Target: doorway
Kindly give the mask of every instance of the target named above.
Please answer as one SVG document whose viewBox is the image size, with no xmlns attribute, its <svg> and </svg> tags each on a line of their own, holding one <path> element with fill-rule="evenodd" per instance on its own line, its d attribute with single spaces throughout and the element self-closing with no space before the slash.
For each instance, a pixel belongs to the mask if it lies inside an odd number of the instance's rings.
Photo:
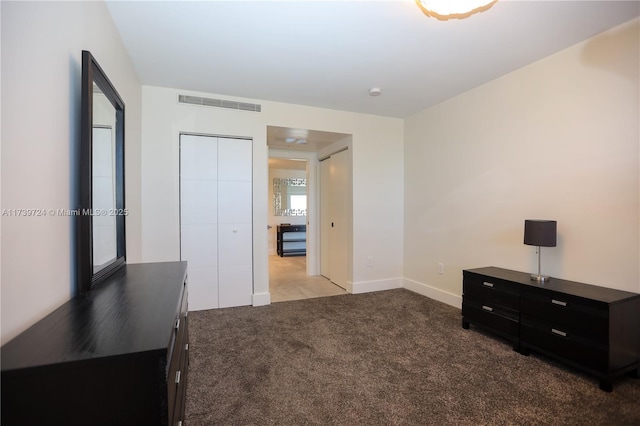
<svg viewBox="0 0 640 426">
<path fill-rule="evenodd" d="M 338 287 L 327 278 L 320 275 L 320 198 L 320 168 L 319 155 L 327 156 L 327 152 L 339 151 L 347 139 L 350 144 L 351 136 L 346 134 L 268 126 L 267 131 L 267 143 L 269 150 L 269 203 L 268 207 L 269 243 L 269 284 L 272 302 L 327 296 L 347 293 L 344 288 Z M 274 190 L 274 179 L 306 179 L 307 216 L 289 215 L 275 215 L 276 208 L 283 212 L 290 207 L 282 189 Z M 278 254 L 278 226 L 282 224 L 290 224 L 293 228 L 302 225 L 306 226 L 303 246 L 305 253 L 292 253 L 298 250 L 301 238 L 296 236 L 297 243 L 290 244 L 294 249 L 286 252 L 284 256 Z M 286 194 L 296 194 L 297 190 L 287 191 Z"/>
</svg>

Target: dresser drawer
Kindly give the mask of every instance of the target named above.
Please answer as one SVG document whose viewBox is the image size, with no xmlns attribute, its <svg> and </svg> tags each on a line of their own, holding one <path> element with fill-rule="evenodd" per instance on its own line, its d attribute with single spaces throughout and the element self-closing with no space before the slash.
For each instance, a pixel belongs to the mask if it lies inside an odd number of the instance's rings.
<svg viewBox="0 0 640 426">
<path fill-rule="evenodd" d="M 544 352 L 578 364 L 584 367 L 600 371 L 608 371 L 609 367 L 608 350 L 606 345 L 600 344 L 588 339 L 582 335 L 575 333 L 568 329 L 546 323 L 542 323 L 523 316 L 521 319 L 521 324 L 520 335 L 522 344 Z"/>
<path fill-rule="evenodd" d="M 471 274 L 465 274 L 463 282 L 463 294 L 465 298 L 470 297 L 478 300 L 491 302 L 493 305 L 497 305 L 517 311 L 519 310 L 519 290 L 518 285 L 498 279 Z"/>
<path fill-rule="evenodd" d="M 188 363 L 188 351 L 189 345 L 187 336 L 185 336 L 185 342 L 183 342 L 180 360 L 180 380 L 176 385 L 175 402 L 171 425 L 179 425 L 181 421 L 183 421 L 184 416 L 185 402 L 187 379 Z"/>
<path fill-rule="evenodd" d="M 602 305 L 576 297 L 551 291 L 532 288 L 523 288 L 521 292 L 521 302 L 520 307 L 521 313 L 535 319 L 536 318 L 548 323 L 553 323 L 572 330 L 582 332 L 589 335 L 592 339 L 605 344 L 608 338 L 609 328 L 609 318 L 608 305 Z"/>
<path fill-rule="evenodd" d="M 185 282 L 181 299 L 178 308 L 177 317 L 174 326 L 173 339 L 170 347 L 168 351 L 169 355 L 169 361 L 167 377 L 167 389 L 168 395 L 167 404 L 169 424 L 173 424 L 173 419 L 181 417 L 182 403 L 182 391 L 183 384 L 186 378 L 186 350 L 188 343 L 188 322 L 187 304 L 188 299 L 186 282 Z"/>
<path fill-rule="evenodd" d="M 500 306 L 496 304 L 486 303 L 470 298 L 464 297 L 462 307 L 462 315 L 466 321 L 488 327 L 507 336 L 517 338 L 519 334 L 518 331 L 518 313 Z"/>
</svg>

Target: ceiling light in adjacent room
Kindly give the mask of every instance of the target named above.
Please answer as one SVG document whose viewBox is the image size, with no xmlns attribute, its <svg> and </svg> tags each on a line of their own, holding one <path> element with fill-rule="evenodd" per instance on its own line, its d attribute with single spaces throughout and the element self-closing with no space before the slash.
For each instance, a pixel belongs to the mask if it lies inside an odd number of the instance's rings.
<svg viewBox="0 0 640 426">
<path fill-rule="evenodd" d="M 380 96 L 382 92 L 380 88 L 376 87 L 372 88 L 369 91 L 370 96 Z"/>
<path fill-rule="evenodd" d="M 307 142 L 307 140 L 305 139 L 299 139 L 295 142 L 298 144 L 306 144 Z"/>
<path fill-rule="evenodd" d="M 291 137 L 289 137 L 285 139 L 286 143 L 292 143 L 296 141 L 296 139 Z"/>
<path fill-rule="evenodd" d="M 498 0 L 415 0 L 425 15 L 436 18 L 440 20 L 457 19 L 462 19 L 468 17 L 473 14 L 484 11 L 492 7 Z"/>
</svg>

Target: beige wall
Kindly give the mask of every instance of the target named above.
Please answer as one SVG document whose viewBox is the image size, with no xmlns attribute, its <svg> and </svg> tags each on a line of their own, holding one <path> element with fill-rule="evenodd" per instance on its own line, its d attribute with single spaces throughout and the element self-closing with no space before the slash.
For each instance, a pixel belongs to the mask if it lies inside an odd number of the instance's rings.
<svg viewBox="0 0 640 426">
<path fill-rule="evenodd" d="M 2 161 L 0 203 L 3 209 L 66 209 L 75 207 L 80 105 L 81 49 L 91 50 L 126 103 L 126 165 L 127 253 L 129 262 L 172 260 L 179 258 L 178 153 L 177 136 L 180 130 L 253 137 L 254 143 L 256 277 L 258 292 L 267 293 L 267 232 L 268 179 L 266 125 L 329 131 L 351 135 L 353 188 L 352 281 L 359 291 L 397 286 L 398 282 L 456 304 L 460 300 L 462 268 L 491 265 L 529 271 L 535 270 L 535 249 L 522 245 L 522 226 L 525 218 L 549 218 L 559 220 L 559 247 L 543 249 L 543 271 L 554 276 L 640 292 L 640 187 L 639 72 L 638 19 L 449 100 L 405 120 L 273 102 L 249 101 L 263 104 L 262 114 L 177 105 L 177 90 L 141 86 L 105 6 L 100 2 L 2 2 Z M 70 298 L 75 277 L 73 220 L 68 217 L 1 217 L 1 243 L 2 343 L 8 340 Z M 437 274 L 437 262 L 445 263 L 445 274 Z"/>
<path fill-rule="evenodd" d="M 558 221 L 558 247 L 542 249 L 543 272 L 556 277 L 639 292 L 639 142 L 639 28 L 637 19 L 412 116 L 405 122 L 405 175 L 404 276 L 408 285 L 427 293 L 432 292 L 449 301 L 460 301 L 463 269 L 490 265 L 532 272 L 537 268 L 535 248 L 523 245 L 523 223 L 525 219 L 554 219 Z M 445 274 L 437 273 L 437 262 L 445 263 Z"/>
<path fill-rule="evenodd" d="M 105 6 L 102 2 L 1 2 L 2 94 L 2 209 L 72 209 L 77 207 L 78 185 L 76 174 L 78 170 L 81 69 L 81 50 L 90 50 L 118 90 L 126 105 L 126 204 L 131 213 L 127 220 L 127 252 L 129 261 L 140 261 L 140 134 L 141 88 L 131 62 Z M 75 270 L 75 225 L 72 217 L 47 215 L 38 217 L 2 216 L 1 318 L 2 322 L 2 344 L 68 300 L 74 292 Z"/>
<path fill-rule="evenodd" d="M 196 132 L 210 134 L 252 137 L 254 142 L 254 295 L 261 301 L 268 301 L 268 236 L 267 231 L 268 185 L 268 151 L 266 143 L 266 130 L 268 125 L 326 131 L 353 135 L 353 174 L 354 186 L 353 207 L 354 217 L 358 217 L 353 230 L 353 265 L 352 278 L 364 291 L 372 281 L 396 285 L 400 282 L 402 270 L 402 196 L 403 121 L 399 119 L 248 99 L 233 99 L 262 105 L 262 113 L 177 104 L 178 93 L 227 99 L 219 95 L 187 92 L 174 89 L 143 86 L 143 158 L 142 162 L 143 214 L 143 261 L 160 261 L 179 259 L 179 199 L 178 140 L 180 132 Z M 365 267 L 366 256 L 373 256 L 374 267 Z"/>
</svg>

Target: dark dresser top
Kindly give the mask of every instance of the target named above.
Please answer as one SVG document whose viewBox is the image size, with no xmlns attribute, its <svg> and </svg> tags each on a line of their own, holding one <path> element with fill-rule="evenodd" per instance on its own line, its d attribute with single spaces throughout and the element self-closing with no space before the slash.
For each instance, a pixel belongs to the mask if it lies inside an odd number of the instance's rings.
<svg viewBox="0 0 640 426">
<path fill-rule="evenodd" d="M 516 271 L 495 267 L 483 267 L 474 269 L 466 269 L 462 273 L 472 273 L 490 276 L 494 278 L 516 282 L 523 285 L 534 288 L 546 289 L 548 290 L 606 303 L 614 303 L 636 297 L 640 297 L 640 294 L 588 284 L 570 281 L 552 277 L 548 282 L 540 283 L 530 279 L 530 273 Z"/>
<path fill-rule="evenodd" d="M 173 324 L 179 311 L 180 295 L 186 275 L 187 262 L 160 262 L 162 263 L 129 264 L 92 290 L 72 299 L 1 347 L 2 372 L 18 369 L 115 356 L 125 354 L 167 350 L 173 330 Z"/>
</svg>

